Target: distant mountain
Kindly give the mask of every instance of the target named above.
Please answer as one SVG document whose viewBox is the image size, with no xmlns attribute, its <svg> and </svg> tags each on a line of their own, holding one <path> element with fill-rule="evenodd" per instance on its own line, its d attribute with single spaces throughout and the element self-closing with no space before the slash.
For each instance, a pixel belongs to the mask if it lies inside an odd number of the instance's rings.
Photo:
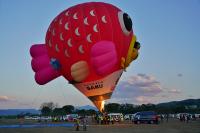
<svg viewBox="0 0 200 133">
<path fill-rule="evenodd" d="M 157 104 L 157 106 L 164 107 L 180 106 L 186 106 L 197 105 L 195 106 L 200 107 L 200 99 L 187 99 L 185 100 L 179 101 L 175 101 L 163 103 Z"/>
<path fill-rule="evenodd" d="M 0 109 L 0 116 L 11 115 L 28 114 L 26 113 L 35 114 L 40 114 L 40 111 L 39 111 L 35 109 Z"/>
<path fill-rule="evenodd" d="M 0 116 L 4 116 L 9 115 L 9 116 L 23 114 L 28 114 L 26 113 L 33 114 L 38 114 L 42 113 L 38 110 L 34 109 L 0 109 Z M 76 107 L 76 109 L 82 110 L 82 109 L 86 110 L 90 110 L 91 109 L 97 111 L 99 110 L 96 108 L 96 107 L 88 105 L 86 105 L 84 106 Z"/>
<path fill-rule="evenodd" d="M 88 110 L 92 109 L 93 110 L 98 111 L 98 109 L 96 107 L 88 105 L 86 105 L 84 106 L 76 107 L 76 109 L 80 110 L 85 109 L 83 110 Z"/>
</svg>

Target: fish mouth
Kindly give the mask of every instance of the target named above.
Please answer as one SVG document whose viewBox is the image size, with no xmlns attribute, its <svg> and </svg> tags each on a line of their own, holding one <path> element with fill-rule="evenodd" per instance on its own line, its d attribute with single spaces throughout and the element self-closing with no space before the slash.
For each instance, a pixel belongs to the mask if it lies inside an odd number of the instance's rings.
<svg viewBox="0 0 200 133">
<path fill-rule="evenodd" d="M 129 66 L 132 61 L 137 59 L 139 53 L 138 52 L 139 48 L 140 50 L 140 43 L 135 40 L 137 40 L 136 37 L 137 36 L 133 36 L 131 40 L 131 42 L 129 46 L 128 52 L 125 62 L 125 68 Z"/>
</svg>

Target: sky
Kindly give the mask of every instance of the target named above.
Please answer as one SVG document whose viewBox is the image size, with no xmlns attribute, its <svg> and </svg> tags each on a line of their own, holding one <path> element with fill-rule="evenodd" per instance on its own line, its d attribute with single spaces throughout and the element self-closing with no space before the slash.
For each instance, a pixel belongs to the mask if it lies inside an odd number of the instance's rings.
<svg viewBox="0 0 200 133">
<path fill-rule="evenodd" d="M 200 77 L 199 79 L 200 57 L 200 0 L 125 0 L 107 0 L 102 2 L 110 3 L 118 7 L 125 12 L 127 12 L 132 19 L 133 23 L 133 30 L 141 44 L 139 58 L 130 65 L 126 72 L 124 72 L 111 98 L 107 103 L 112 102 L 137 104 L 166 102 L 191 98 L 200 98 Z M 40 1 L 14 0 L 0 0 L 0 63 L 0 109 L 25 108 L 39 108 L 42 103 L 52 101 L 61 106 L 69 104 L 74 106 L 93 105 L 87 98 L 71 85 L 62 77 L 60 77 L 43 86 L 36 84 L 34 77 L 34 73 L 31 68 L 31 58 L 29 51 L 31 44 L 44 43 L 45 39 L 45 35 L 49 25 L 54 18 L 61 12 L 71 6 L 88 1 L 84 0 L 44 0 Z"/>
</svg>

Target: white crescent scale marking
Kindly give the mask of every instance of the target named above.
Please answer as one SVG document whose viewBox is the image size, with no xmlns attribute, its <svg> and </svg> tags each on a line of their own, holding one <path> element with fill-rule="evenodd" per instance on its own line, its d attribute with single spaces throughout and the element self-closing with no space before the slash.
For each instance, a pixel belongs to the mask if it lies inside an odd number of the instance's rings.
<svg viewBox="0 0 200 133">
<path fill-rule="evenodd" d="M 88 42 L 92 43 L 90 42 L 92 42 L 91 39 L 91 34 L 88 34 L 86 38 Z"/>
<path fill-rule="evenodd" d="M 73 16 L 73 19 L 78 19 L 77 14 L 76 12 Z"/>
<path fill-rule="evenodd" d="M 69 30 L 69 25 L 68 21 L 65 25 L 65 29 L 68 30 Z"/>
<path fill-rule="evenodd" d="M 71 47 L 72 47 L 71 40 L 71 38 L 69 38 L 67 42 L 68 46 Z"/>
<path fill-rule="evenodd" d="M 84 46 L 80 45 L 79 48 L 78 48 L 80 53 L 83 54 L 84 54 L 83 47 Z"/>
<path fill-rule="evenodd" d="M 67 16 L 69 16 L 69 11 L 68 11 L 64 14 Z"/>
<path fill-rule="evenodd" d="M 94 11 L 95 10 L 91 10 L 90 13 L 91 16 L 95 16 Z"/>
<path fill-rule="evenodd" d="M 75 34 L 78 36 L 80 36 L 79 29 L 79 28 L 78 26 L 75 30 Z"/>
<path fill-rule="evenodd" d="M 55 35 L 55 29 L 53 29 L 52 34 L 54 37 Z"/>
<path fill-rule="evenodd" d="M 89 25 L 87 16 L 85 19 L 84 17 L 84 23 L 85 25 Z"/>
<path fill-rule="evenodd" d="M 97 25 L 96 23 L 93 27 L 93 30 L 96 32 L 98 32 Z"/>
<path fill-rule="evenodd" d="M 63 34 L 64 33 L 60 33 L 60 40 L 64 41 Z"/>
<path fill-rule="evenodd" d="M 56 52 L 59 52 L 59 49 L 57 44 L 56 43 L 55 48 Z"/>
<path fill-rule="evenodd" d="M 70 57 L 68 53 L 67 49 L 65 49 L 64 53 L 66 57 Z"/>
<path fill-rule="evenodd" d="M 103 23 L 107 23 L 105 15 L 104 17 L 103 15 L 101 19 Z"/>
<path fill-rule="evenodd" d="M 60 26 L 62 23 L 62 17 L 59 21 Z"/>
<path fill-rule="evenodd" d="M 50 48 L 51 46 L 52 48 L 52 45 L 50 39 L 48 43 Z"/>
</svg>

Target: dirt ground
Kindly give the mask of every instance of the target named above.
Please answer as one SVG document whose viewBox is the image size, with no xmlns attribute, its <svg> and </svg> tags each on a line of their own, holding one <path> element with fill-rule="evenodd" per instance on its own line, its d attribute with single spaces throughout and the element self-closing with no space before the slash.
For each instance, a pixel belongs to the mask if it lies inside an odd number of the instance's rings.
<svg viewBox="0 0 200 133">
<path fill-rule="evenodd" d="M 170 119 L 168 123 L 166 121 L 157 125 L 153 124 L 143 124 L 137 125 L 133 124 L 130 122 L 116 123 L 113 125 L 98 125 L 92 124 L 92 123 L 88 126 L 87 131 L 83 131 L 82 128 L 83 127 L 80 127 L 80 131 L 75 131 L 75 128 L 73 127 L 53 127 L 33 128 L 0 128 L 0 133 L 73 133 L 77 132 L 82 133 L 200 133 L 200 120 L 195 121 L 191 121 L 188 123 L 181 122 L 175 119 L 171 120 Z M 3 121 L 5 122 L 0 121 L 0 125 L 11 124 L 16 124 L 16 120 L 11 120 L 13 121 Z M 27 124 L 30 124 L 30 122 L 27 122 Z"/>
</svg>

